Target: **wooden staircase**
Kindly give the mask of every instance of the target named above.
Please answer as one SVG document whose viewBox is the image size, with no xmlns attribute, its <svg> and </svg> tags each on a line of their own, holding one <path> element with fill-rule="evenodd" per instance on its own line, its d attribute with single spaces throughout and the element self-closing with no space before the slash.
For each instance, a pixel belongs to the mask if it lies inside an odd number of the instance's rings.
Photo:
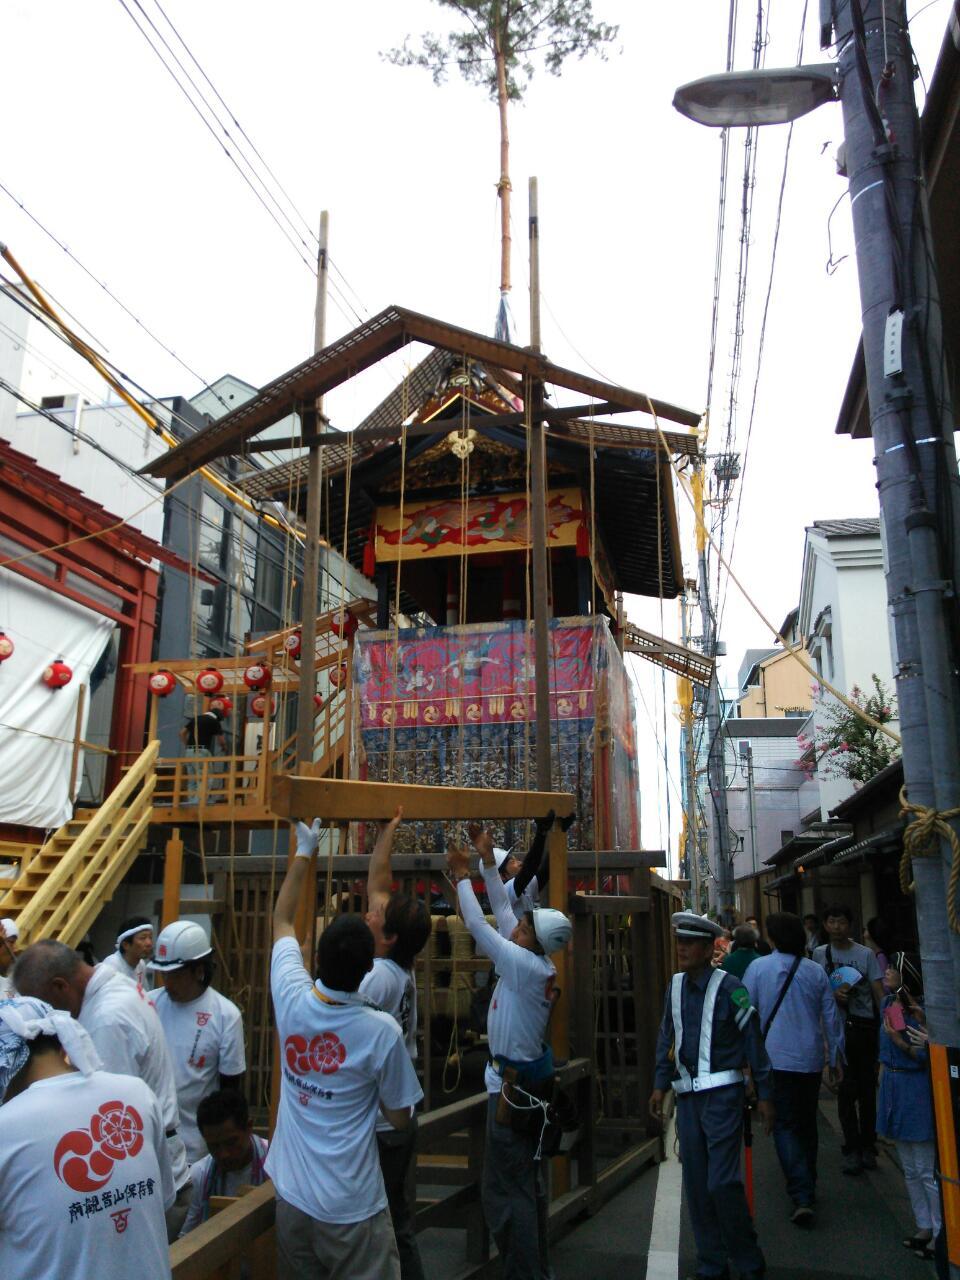
<svg viewBox="0 0 960 1280">
<path fill-rule="evenodd" d="M 53 938 L 75 947 L 96 918 L 146 842 L 147 830 L 153 816 L 152 797 L 156 781 L 155 764 L 160 743 L 152 742 L 98 810 L 80 810 L 22 865 L 20 875 L 0 898 L 0 915 L 13 915 L 18 922 L 20 949 L 40 938 Z"/>
</svg>

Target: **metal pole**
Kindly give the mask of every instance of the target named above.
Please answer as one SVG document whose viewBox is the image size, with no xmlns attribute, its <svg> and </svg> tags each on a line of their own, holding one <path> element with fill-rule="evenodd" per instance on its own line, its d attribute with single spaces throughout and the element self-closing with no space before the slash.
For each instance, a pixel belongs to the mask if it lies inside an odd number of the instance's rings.
<svg viewBox="0 0 960 1280">
<path fill-rule="evenodd" d="M 546 475 L 545 438 L 543 418 L 543 384 L 532 379 L 528 384 L 531 396 L 531 425 L 528 446 L 531 452 L 531 542 L 533 610 L 536 747 L 536 770 L 537 790 L 552 791 L 552 772 L 550 731 L 548 553 L 546 542 Z M 530 345 L 535 352 L 540 350 L 539 233 L 536 177 L 529 182 Z"/>
<path fill-rule="evenodd" d="M 910 802 L 943 812 L 960 805 L 960 747 L 958 743 L 957 616 L 956 588 L 960 507 L 949 381 L 943 360 L 940 307 L 928 220 L 906 9 L 904 0 L 832 0 L 821 43 L 836 35 L 851 200 L 862 312 L 864 362 L 887 564 L 887 593 L 896 639 L 897 687 L 906 794 Z M 956 1161 L 957 1140 L 954 1108 L 960 1106 L 960 1087 L 946 1068 L 960 1063 L 960 938 L 950 927 L 946 910 L 951 860 L 949 842 L 940 840 L 940 856 L 915 860 L 913 870 L 933 1073 L 941 1168 Z M 960 1277 L 960 1187 L 949 1177 L 942 1182 L 952 1277 Z"/>
<path fill-rule="evenodd" d="M 312 698 L 315 691 L 316 621 L 320 574 L 321 468 L 322 453 L 320 445 L 311 445 L 308 456 L 306 532 L 301 593 L 301 634 L 300 679 L 297 713 L 297 757 L 299 765 L 313 763 L 316 709 Z M 328 211 L 322 211 L 320 222 L 314 338 L 314 351 L 320 351 L 324 347 L 328 259 Z M 315 435 L 317 420 L 322 411 L 322 396 L 303 416 L 304 435 L 308 419 L 315 428 L 309 433 Z"/>
<path fill-rule="evenodd" d="M 748 812 L 751 841 L 751 865 L 754 878 L 758 875 L 758 862 L 756 816 L 754 766 L 752 746 L 747 742 L 745 754 L 747 766 Z"/>
<path fill-rule="evenodd" d="M 694 754 L 693 727 L 693 686 L 690 680 L 681 677 L 684 695 L 680 697 L 681 715 L 681 744 L 686 820 L 686 848 L 687 873 L 691 882 L 691 901 L 693 910 L 701 912 L 701 894 L 697 811 L 696 766 Z M 681 634 L 684 647 L 688 646 L 690 639 L 688 612 L 689 601 L 685 590 L 681 597 Z"/>
</svg>

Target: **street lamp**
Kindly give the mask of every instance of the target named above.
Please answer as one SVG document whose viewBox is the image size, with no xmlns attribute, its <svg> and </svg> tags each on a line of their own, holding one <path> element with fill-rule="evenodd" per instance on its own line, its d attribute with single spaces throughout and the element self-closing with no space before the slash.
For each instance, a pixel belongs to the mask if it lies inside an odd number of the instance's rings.
<svg viewBox="0 0 960 1280">
<path fill-rule="evenodd" d="M 830 64 L 811 64 L 778 69 L 760 69 L 711 75 L 690 82 L 676 89 L 672 104 L 682 114 L 700 124 L 715 127 L 753 126 L 787 123 L 839 97 L 839 80 L 836 68 Z"/>
</svg>

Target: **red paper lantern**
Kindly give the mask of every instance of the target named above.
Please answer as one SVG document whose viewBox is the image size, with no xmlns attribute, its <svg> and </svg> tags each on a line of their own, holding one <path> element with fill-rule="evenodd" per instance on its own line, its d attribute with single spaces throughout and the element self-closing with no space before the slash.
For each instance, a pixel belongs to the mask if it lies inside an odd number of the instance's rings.
<svg viewBox="0 0 960 1280">
<path fill-rule="evenodd" d="M 317 693 L 313 694 L 313 700 L 317 710 L 323 709 L 324 701 L 321 695 Z"/>
<path fill-rule="evenodd" d="M 231 698 L 225 695 L 221 695 L 211 699 L 209 705 L 209 710 L 219 710 L 224 717 L 230 715 L 233 709 L 233 702 Z"/>
<path fill-rule="evenodd" d="M 160 698 L 166 697 L 174 691 L 177 683 L 173 674 L 169 671 L 164 669 L 153 673 L 150 677 L 148 683 L 151 693 Z"/>
<path fill-rule="evenodd" d="M 213 696 L 219 693 L 223 687 L 224 681 L 223 675 L 216 669 L 211 666 L 200 671 L 196 678 L 196 686 L 200 692 L 208 696 Z"/>
<path fill-rule="evenodd" d="M 342 612 L 335 614 L 332 622 L 330 622 L 330 630 L 336 636 L 343 636 L 343 640 L 349 640 L 349 637 L 357 634 L 357 628 L 361 626 L 351 612 L 347 608 L 347 615 L 345 618 Z"/>
<path fill-rule="evenodd" d="M 59 657 L 46 667 L 42 675 L 42 682 L 53 691 L 57 691 L 68 684 L 71 680 L 73 675 L 72 669 Z"/>
<path fill-rule="evenodd" d="M 295 660 L 300 657 L 302 645 L 302 637 L 301 632 L 297 631 L 288 635 L 284 641 L 284 647 L 289 657 Z"/>
<path fill-rule="evenodd" d="M 243 673 L 243 680 L 247 687 L 255 691 L 265 689 L 271 683 L 271 671 L 269 666 L 259 663 L 249 665 Z"/>
<path fill-rule="evenodd" d="M 2 631 L 0 631 L 0 664 L 12 656 L 15 647 L 13 641 Z"/>
<path fill-rule="evenodd" d="M 250 699 L 250 709 L 254 717 L 259 719 L 263 717 L 267 707 L 268 697 L 269 699 L 269 710 L 268 714 L 272 716 L 276 709 L 276 702 L 272 695 L 268 695 L 263 693 L 258 693 Z"/>
<path fill-rule="evenodd" d="M 336 687 L 339 687 L 346 682 L 347 676 L 347 663 L 342 663 L 337 667 L 332 668 L 329 673 L 330 683 Z"/>
</svg>

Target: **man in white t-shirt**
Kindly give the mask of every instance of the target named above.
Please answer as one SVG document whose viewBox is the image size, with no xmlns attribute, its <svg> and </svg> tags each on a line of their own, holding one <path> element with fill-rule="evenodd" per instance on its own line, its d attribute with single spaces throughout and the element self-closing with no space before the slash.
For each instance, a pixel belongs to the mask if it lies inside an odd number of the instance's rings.
<svg viewBox="0 0 960 1280">
<path fill-rule="evenodd" d="M 377 1154 L 376 1121 L 380 1111 L 395 1129 L 404 1129 L 422 1092 L 396 1020 L 360 998 L 356 990 L 373 963 L 374 941 L 368 925 L 357 916 L 338 916 L 321 932 L 317 952 L 319 976 L 314 984 L 305 968 L 294 930 L 294 919 L 309 865 L 317 850 L 320 826 L 317 819 L 310 827 L 297 823 L 297 848 L 275 904 L 271 988 L 281 1053 L 282 1073 L 277 1124 L 265 1166 L 277 1189 L 276 1219 L 280 1272 L 286 1280 L 400 1280 L 399 1261 Z"/>
<path fill-rule="evenodd" d="M 486 1220 L 502 1258 L 504 1278 L 539 1277 L 549 1274 L 546 1229 L 546 1191 L 539 1151 L 544 1125 L 521 1133 L 510 1119 L 535 1114 L 536 1101 L 553 1075 L 552 1053 L 545 1043 L 546 1029 L 555 996 L 555 968 L 548 955 L 567 947 L 573 928 L 561 911 L 539 908 L 516 920 L 496 865 L 490 832 L 472 823 L 468 833 L 481 855 L 486 893 L 499 928 L 494 929 L 485 919 L 470 880 L 469 855 L 465 849 L 451 848 L 446 858 L 456 888 L 463 919 L 479 951 L 492 959 L 498 976 L 488 1013 L 487 1028 L 491 1058 L 484 1075 L 489 1098 L 481 1194 Z"/>
<path fill-rule="evenodd" d="M 359 994 L 396 1019 L 412 1062 L 417 1061 L 417 1007 L 414 962 L 431 934 L 431 920 L 426 905 L 410 895 L 394 892 L 390 858 L 395 832 L 402 818 L 402 808 L 398 808 L 394 818 L 383 826 L 372 852 L 368 869 L 366 921 L 374 937 L 375 951 L 373 967 L 360 984 Z M 415 1203 L 409 1193 L 408 1171 L 415 1155 L 416 1118 L 414 1113 L 407 1128 L 397 1131 L 383 1118 L 377 1124 L 378 1151 L 400 1260 L 401 1280 L 423 1280 L 424 1275 L 414 1225 Z"/>
<path fill-rule="evenodd" d="M 179 1132 L 179 1116 L 172 1064 L 160 1022 L 143 993 L 128 981 L 101 965 L 92 968 L 73 949 L 51 939 L 32 944 L 20 955 L 14 970 L 14 984 L 19 993 L 36 997 L 74 1016 L 88 1032 L 107 1071 L 138 1077 L 155 1093 L 160 1105 L 177 1200 L 167 1211 L 168 1239 L 177 1239 L 189 1204 L 190 1190 L 189 1168 L 184 1144 Z"/>
<path fill-rule="evenodd" d="M 19 936 L 19 931 L 15 921 L 11 918 L 2 918 L 0 922 L 0 999 L 9 998 L 13 993 L 12 981 L 10 975 L 16 960 L 16 954 L 15 944 Z"/>
<path fill-rule="evenodd" d="M 0 1003 L 0 1152 L 0 1276 L 33 1280 L 124 1280 L 136 1275 L 161 1280 L 171 1277 L 164 1211 L 175 1195 L 159 1102 L 143 1081 L 98 1070 L 99 1058 L 89 1037 L 74 1019 L 39 1000 L 20 998 Z"/>
<path fill-rule="evenodd" d="M 214 970 L 213 949 L 202 926 L 190 921 L 176 921 L 162 930 L 157 939 L 156 957 L 148 967 L 164 976 L 164 986 L 149 997 L 161 1022 L 173 1063 L 180 1118 L 180 1129 L 191 1164 L 208 1153 L 197 1124 L 197 1108 L 202 1098 L 219 1087 L 241 1091 L 246 1067 L 242 1018 L 238 1007 L 210 986 Z"/>
<path fill-rule="evenodd" d="M 844 1018 L 845 1062 L 843 1077 L 838 1090 L 838 1116 L 842 1130 L 843 1173 L 854 1176 L 877 1167 L 876 1150 L 876 1086 L 879 1046 L 879 1012 L 884 996 L 879 965 L 874 951 L 851 940 L 852 911 L 844 903 L 824 909 L 824 923 L 829 942 L 815 948 L 812 959 L 826 970 L 841 1014 Z"/>
<path fill-rule="evenodd" d="M 144 916 L 133 916 L 122 922 L 118 931 L 115 950 L 101 962 L 145 990 L 152 986 L 152 980 L 147 969 L 147 963 L 153 955 L 154 932 L 152 922 Z"/>
</svg>

